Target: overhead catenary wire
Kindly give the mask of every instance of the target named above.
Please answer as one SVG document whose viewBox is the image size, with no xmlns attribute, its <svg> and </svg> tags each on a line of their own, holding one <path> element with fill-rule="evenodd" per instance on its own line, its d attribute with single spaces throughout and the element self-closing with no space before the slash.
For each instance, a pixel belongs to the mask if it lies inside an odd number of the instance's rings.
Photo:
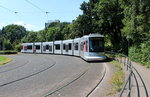
<svg viewBox="0 0 150 97">
<path fill-rule="evenodd" d="M 0 6 L 0 7 L 10 12 L 15 14 L 19 19 L 20 20 L 21 20 L 20 16 L 18 14 L 19 12 L 18 11 L 14 11 L 14 10 L 8 8 L 1 5 Z"/>
<path fill-rule="evenodd" d="M 21 21 L 21 17 L 17 14 L 20 13 L 18 11 L 14 11 L 14 10 L 8 8 L 1 5 L 0 6 L 0 7 L 16 15 L 19 20 Z M 22 25 L 25 26 L 25 23 Z"/>
<path fill-rule="evenodd" d="M 17 11 L 14 11 L 8 8 L 1 5 L 0 6 L 0 7 L 12 13 L 18 14 L 19 13 L 31 14 L 35 13 L 39 13 L 40 12 L 36 12 L 32 11 L 34 12 L 30 11 L 24 11 L 26 12 L 22 11 L 21 12 Z M 56 13 L 63 14 L 70 13 L 68 14 L 72 13 L 76 12 L 74 11 L 75 12 L 70 11 L 66 12 L 68 11 L 64 12 L 65 11 L 55 12 L 56 11 L 50 12 L 46 11 L 42 10 L 42 9 L 35 5 L 34 8 L 36 6 L 36 8 L 38 8 L 41 12 L 46 14 L 48 16 L 49 13 Z M 25 0 L 28 2 L 31 2 L 27 0 Z M 75 11 L 77 12 L 79 12 L 79 11 Z M 33 2 L 32 4 L 34 5 Z"/>
<path fill-rule="evenodd" d="M 48 20 L 48 14 L 51 12 L 45 11 L 39 7 L 28 0 L 24 0 L 31 5 L 36 8 L 42 12 L 46 14 Z"/>
<path fill-rule="evenodd" d="M 31 5 L 36 8 L 42 12 L 47 14 L 48 13 L 50 12 L 45 11 L 39 7 L 28 0 L 24 0 Z"/>
<path fill-rule="evenodd" d="M 14 11 L 8 8 L 1 5 L 0 6 L 0 7 L 12 13 L 17 14 L 19 12 L 15 11 Z"/>
</svg>

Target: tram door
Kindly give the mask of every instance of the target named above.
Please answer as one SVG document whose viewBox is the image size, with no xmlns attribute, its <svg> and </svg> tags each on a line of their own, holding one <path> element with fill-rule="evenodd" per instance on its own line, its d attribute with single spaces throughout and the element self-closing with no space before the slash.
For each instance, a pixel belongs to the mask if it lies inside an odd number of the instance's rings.
<svg viewBox="0 0 150 97">
<path fill-rule="evenodd" d="M 83 57 L 87 55 L 88 51 L 88 39 L 86 38 L 82 40 L 81 39 L 80 46 L 80 56 Z"/>
</svg>

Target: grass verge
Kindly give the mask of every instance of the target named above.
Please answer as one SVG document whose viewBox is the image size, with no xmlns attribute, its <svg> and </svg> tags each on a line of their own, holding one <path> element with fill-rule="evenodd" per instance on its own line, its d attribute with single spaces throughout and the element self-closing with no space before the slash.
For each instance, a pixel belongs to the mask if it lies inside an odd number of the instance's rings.
<svg viewBox="0 0 150 97">
<path fill-rule="evenodd" d="M 12 61 L 13 59 L 8 57 L 0 56 L 0 66 L 1 66 Z"/>
<path fill-rule="evenodd" d="M 117 61 L 114 60 L 110 63 L 113 64 L 116 68 L 117 69 L 113 76 L 111 81 L 110 82 L 111 86 L 112 85 L 114 91 L 112 91 L 116 93 L 119 92 L 121 89 L 121 87 L 125 80 L 125 75 L 122 68 L 120 63 Z"/>
</svg>

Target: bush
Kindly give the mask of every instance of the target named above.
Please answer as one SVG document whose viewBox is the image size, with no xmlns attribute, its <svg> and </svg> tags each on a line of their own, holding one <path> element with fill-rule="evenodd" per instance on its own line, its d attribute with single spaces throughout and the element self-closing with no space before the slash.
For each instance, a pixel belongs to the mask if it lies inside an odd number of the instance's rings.
<svg viewBox="0 0 150 97">
<path fill-rule="evenodd" d="M 9 50 L 5 51 L 0 51 L 0 54 L 17 54 L 19 52 L 16 51 Z"/>
<path fill-rule="evenodd" d="M 150 67 L 150 52 L 149 54 L 150 46 L 149 47 L 148 43 L 143 43 L 139 46 L 132 46 L 129 50 L 129 56 L 133 61 L 138 62 L 148 67 Z"/>
<path fill-rule="evenodd" d="M 21 45 L 22 47 L 21 43 L 15 46 L 15 50 L 19 52 L 21 51 Z"/>
<path fill-rule="evenodd" d="M 12 50 L 12 44 L 11 46 L 10 40 L 8 40 L 4 39 L 5 50 Z"/>
</svg>

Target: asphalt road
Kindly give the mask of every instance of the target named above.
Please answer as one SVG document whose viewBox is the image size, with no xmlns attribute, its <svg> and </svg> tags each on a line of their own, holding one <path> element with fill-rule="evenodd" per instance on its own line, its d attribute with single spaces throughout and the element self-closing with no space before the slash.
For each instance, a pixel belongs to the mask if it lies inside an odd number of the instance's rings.
<svg viewBox="0 0 150 97">
<path fill-rule="evenodd" d="M 104 74 L 106 68 L 103 62 L 94 63 L 90 63 L 86 62 L 80 58 L 76 57 L 60 55 L 56 55 L 30 54 L 21 54 L 17 55 L 12 55 L 8 57 L 13 57 L 14 61 L 10 63 L 0 67 L 0 97 L 85 97 L 92 91 L 102 78 Z"/>
</svg>

